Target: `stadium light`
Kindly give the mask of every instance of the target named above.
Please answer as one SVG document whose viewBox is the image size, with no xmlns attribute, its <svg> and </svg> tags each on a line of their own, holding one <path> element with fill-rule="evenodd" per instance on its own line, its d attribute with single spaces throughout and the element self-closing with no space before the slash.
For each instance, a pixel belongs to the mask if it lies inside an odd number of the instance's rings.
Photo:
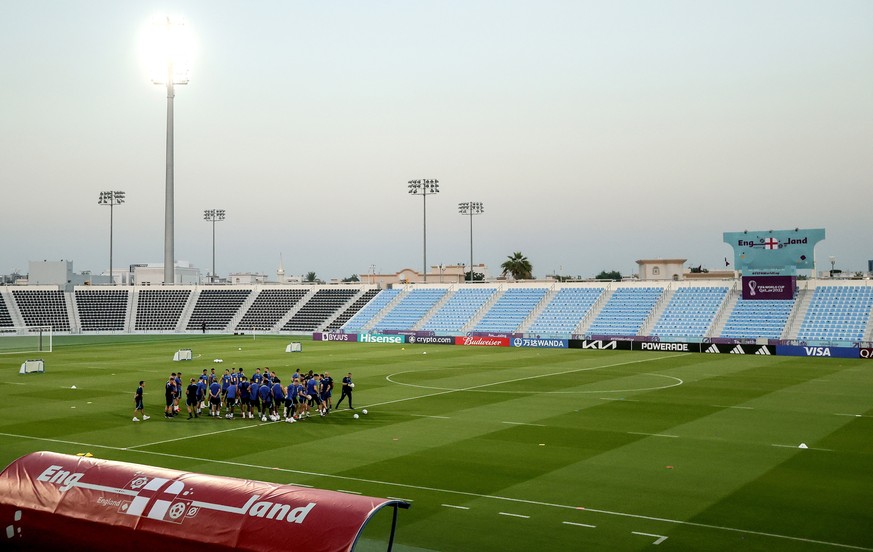
<svg viewBox="0 0 873 552">
<path fill-rule="evenodd" d="M 423 282 L 426 283 L 427 279 L 426 244 L 426 196 L 439 193 L 439 181 L 435 179 L 419 179 L 408 181 L 408 193 L 412 195 L 421 195 L 423 199 Z"/>
<path fill-rule="evenodd" d="M 220 210 L 213 209 L 209 210 L 204 210 L 204 220 L 212 222 L 212 273 L 210 283 L 214 283 L 216 274 L 215 261 L 215 223 L 221 221 L 225 220 L 225 210 Z"/>
<path fill-rule="evenodd" d="M 151 27 L 142 44 L 143 52 L 152 82 L 158 85 L 165 85 L 167 90 L 166 166 L 164 268 L 164 284 L 173 284 L 175 259 L 174 249 L 174 85 L 186 85 L 189 81 L 190 62 L 193 51 L 193 44 L 191 35 L 184 20 L 167 17 L 153 19 Z"/>
<path fill-rule="evenodd" d="M 109 261 L 110 285 L 114 285 L 113 266 L 113 212 L 114 206 L 123 204 L 125 200 L 125 191 L 102 191 L 99 196 L 98 205 L 109 206 L 110 210 L 110 248 Z"/>
<path fill-rule="evenodd" d="M 459 210 L 459 214 L 471 217 L 470 218 L 470 276 L 469 280 L 473 282 L 473 216 L 483 214 L 484 212 L 484 206 L 482 202 L 463 202 L 458 204 Z"/>
</svg>

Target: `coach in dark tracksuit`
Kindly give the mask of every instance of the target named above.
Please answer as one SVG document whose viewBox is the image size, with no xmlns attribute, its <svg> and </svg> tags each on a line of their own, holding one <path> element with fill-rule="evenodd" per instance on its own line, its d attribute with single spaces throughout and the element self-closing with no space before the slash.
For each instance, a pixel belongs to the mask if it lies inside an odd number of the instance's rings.
<svg viewBox="0 0 873 552">
<path fill-rule="evenodd" d="M 353 392 L 352 374 L 350 371 L 347 376 L 342 378 L 341 396 L 338 402 L 337 401 L 336 409 L 339 410 L 339 406 L 347 396 L 350 409 L 354 409 L 352 402 L 352 390 Z"/>
</svg>

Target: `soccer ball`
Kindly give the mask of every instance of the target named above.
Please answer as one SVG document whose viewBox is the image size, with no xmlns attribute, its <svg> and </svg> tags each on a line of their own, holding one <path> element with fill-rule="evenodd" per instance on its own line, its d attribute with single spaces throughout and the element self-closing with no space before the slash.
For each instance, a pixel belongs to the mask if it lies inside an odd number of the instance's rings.
<svg viewBox="0 0 873 552">
<path fill-rule="evenodd" d="M 358 414 L 354 414 L 353 417 L 354 419 L 358 419 L 359 417 L 359 415 Z"/>
<path fill-rule="evenodd" d="M 263 422 L 266 422 L 267 420 L 266 414 L 265 416 L 264 414 L 261 418 L 262 423 Z"/>
<path fill-rule="evenodd" d="M 349 385 L 352 389 L 353 387 L 354 389 L 355 385 L 354 383 L 350 383 Z"/>
<path fill-rule="evenodd" d="M 363 409 L 362 412 L 364 415 L 368 414 L 368 413 L 367 409 Z"/>
</svg>

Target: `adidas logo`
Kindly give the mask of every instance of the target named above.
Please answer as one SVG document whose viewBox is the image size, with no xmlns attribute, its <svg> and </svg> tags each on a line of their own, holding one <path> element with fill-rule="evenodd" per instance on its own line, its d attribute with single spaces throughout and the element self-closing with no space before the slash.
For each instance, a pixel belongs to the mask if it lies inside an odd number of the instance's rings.
<svg viewBox="0 0 873 552">
<path fill-rule="evenodd" d="M 738 345 L 730 351 L 730 354 L 746 354 L 744 350 L 741 345 Z"/>
<path fill-rule="evenodd" d="M 716 354 L 720 352 L 718 348 L 715 344 L 713 344 L 703 352 L 708 353 L 716 353 Z"/>
<path fill-rule="evenodd" d="M 757 355 L 769 355 L 771 354 L 768 349 L 767 347 L 761 347 L 754 353 Z"/>
</svg>

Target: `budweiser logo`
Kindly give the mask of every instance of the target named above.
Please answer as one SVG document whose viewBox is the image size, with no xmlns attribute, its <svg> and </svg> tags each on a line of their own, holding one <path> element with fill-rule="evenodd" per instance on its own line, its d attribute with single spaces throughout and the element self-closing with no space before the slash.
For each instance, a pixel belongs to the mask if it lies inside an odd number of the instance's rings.
<svg viewBox="0 0 873 552">
<path fill-rule="evenodd" d="M 504 344 L 505 338 L 490 338 L 470 336 L 464 338 L 463 345 L 474 346 L 500 346 Z"/>
</svg>

